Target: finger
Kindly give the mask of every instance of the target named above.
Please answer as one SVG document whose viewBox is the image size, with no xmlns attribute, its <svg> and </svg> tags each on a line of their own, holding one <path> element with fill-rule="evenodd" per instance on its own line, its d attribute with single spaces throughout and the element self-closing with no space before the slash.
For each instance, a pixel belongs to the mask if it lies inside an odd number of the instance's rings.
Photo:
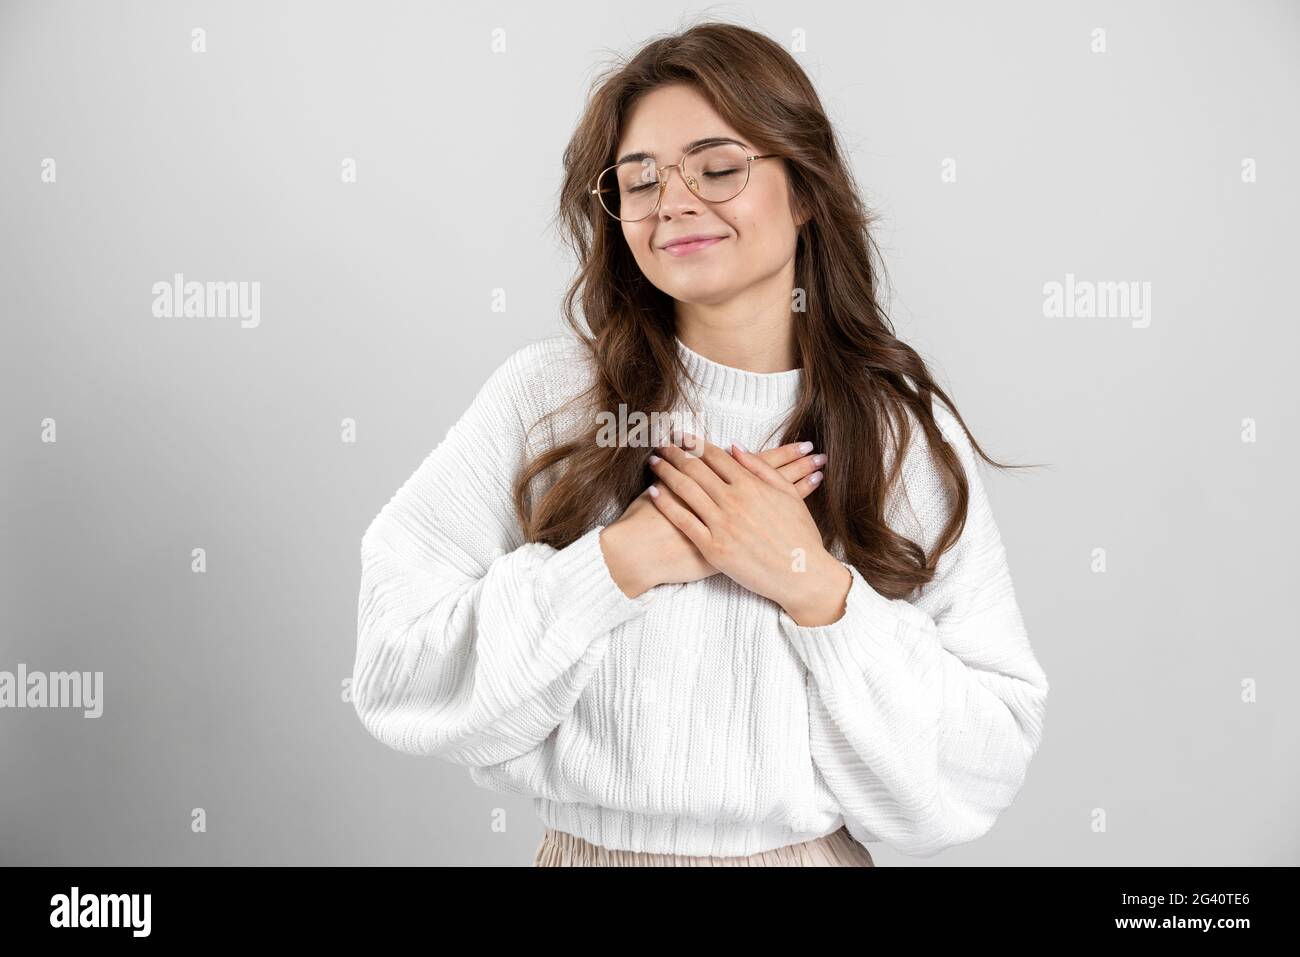
<svg viewBox="0 0 1300 957">
<path fill-rule="evenodd" d="M 824 480 L 824 473 L 819 470 L 800 480 L 792 486 L 797 494 L 802 498 L 805 498 L 813 492 L 816 488 L 820 487 Z"/>
<path fill-rule="evenodd" d="M 783 478 L 778 471 L 770 466 L 759 456 L 748 451 L 738 444 L 732 443 L 732 453 L 736 460 L 754 474 L 767 483 L 778 489 L 785 491 L 789 490 L 790 483 Z"/>
<path fill-rule="evenodd" d="M 719 474 L 696 453 L 670 444 L 656 450 L 664 461 L 698 485 L 716 506 L 720 507 L 727 501 L 729 485 Z M 696 504 L 682 495 L 693 509 Z M 697 512 L 707 523 L 708 519 L 703 513 Z"/>
<path fill-rule="evenodd" d="M 806 479 L 821 468 L 826 462 L 826 454 L 819 453 L 815 455 L 803 456 L 787 465 L 781 466 L 777 470 L 791 485 L 795 485 L 802 479 Z M 806 482 L 804 487 L 808 487 Z"/>
<path fill-rule="evenodd" d="M 770 465 L 779 470 L 783 467 L 805 457 L 814 450 L 813 442 L 794 442 L 756 453 Z"/>
<path fill-rule="evenodd" d="M 689 510 L 685 504 L 676 493 L 661 483 L 654 485 L 652 482 L 652 486 L 658 490 L 659 496 L 668 498 L 669 502 L 675 504 L 680 508 Z M 645 490 L 645 494 L 647 498 L 653 498 L 650 492 L 650 485 Z"/>
<path fill-rule="evenodd" d="M 648 463 L 650 469 L 661 482 L 675 493 L 695 515 L 707 525 L 715 524 L 720 516 L 717 503 L 692 475 L 687 474 L 675 465 L 673 461 L 686 465 L 693 463 L 696 467 L 711 476 L 713 482 L 721 484 L 721 479 L 716 476 L 708 466 L 691 458 L 688 454 L 674 446 L 670 445 L 661 448 L 662 455 L 652 455 Z"/>
<path fill-rule="evenodd" d="M 668 520 L 692 541 L 697 549 L 703 550 L 711 540 L 711 535 L 708 529 L 691 510 L 682 505 L 672 492 L 667 489 L 661 491 L 655 483 L 648 488 L 652 501 Z"/>
<path fill-rule="evenodd" d="M 749 473 L 722 448 L 698 436 L 688 433 L 681 433 L 682 443 L 681 447 L 687 456 L 701 460 L 720 478 L 726 483 L 731 484 L 744 479 Z M 697 477 L 706 491 L 711 491 L 711 487 Z M 680 465 L 682 470 L 694 475 L 686 465 Z"/>
</svg>

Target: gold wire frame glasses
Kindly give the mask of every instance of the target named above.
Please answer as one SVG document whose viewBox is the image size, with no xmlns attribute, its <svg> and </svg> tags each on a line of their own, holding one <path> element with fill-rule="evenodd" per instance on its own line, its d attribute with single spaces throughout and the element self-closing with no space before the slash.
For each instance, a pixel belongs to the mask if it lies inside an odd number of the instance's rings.
<svg viewBox="0 0 1300 957">
<path fill-rule="evenodd" d="M 654 157 L 643 153 L 633 154 L 602 171 L 590 189 L 608 215 L 622 222 L 637 222 L 653 214 L 659 207 L 668 183 L 669 171 L 676 169 L 690 191 L 704 202 L 719 203 L 735 198 L 748 184 L 753 161 L 777 156 L 781 154 L 753 154 L 745 144 L 725 138 L 711 138 L 688 147 L 677 164 L 655 166 Z"/>
</svg>

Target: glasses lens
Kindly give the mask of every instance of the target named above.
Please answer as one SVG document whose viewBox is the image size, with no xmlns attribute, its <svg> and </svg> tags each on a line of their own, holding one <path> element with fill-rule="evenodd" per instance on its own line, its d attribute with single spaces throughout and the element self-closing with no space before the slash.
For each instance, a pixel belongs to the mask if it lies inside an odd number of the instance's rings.
<svg viewBox="0 0 1300 957">
<path fill-rule="evenodd" d="M 685 156 L 682 171 L 688 186 L 699 196 L 708 202 L 724 202 L 739 194 L 747 184 L 749 169 L 746 148 L 734 143 L 722 143 L 699 148 Z M 625 221 L 635 221 L 647 217 L 654 208 L 659 194 L 657 171 L 653 157 L 642 160 L 630 160 L 604 171 L 597 183 L 601 202 L 610 215 Z"/>
<path fill-rule="evenodd" d="M 723 202 L 736 196 L 746 185 L 749 169 L 746 150 L 741 146 L 731 142 L 703 147 L 688 154 L 685 159 L 683 170 L 689 186 L 707 202 Z"/>
<path fill-rule="evenodd" d="M 653 157 L 642 160 L 630 160 L 605 170 L 597 184 L 601 201 L 607 211 L 616 218 L 633 221 L 643 218 L 649 214 L 655 205 L 658 193 L 658 180 Z"/>
</svg>

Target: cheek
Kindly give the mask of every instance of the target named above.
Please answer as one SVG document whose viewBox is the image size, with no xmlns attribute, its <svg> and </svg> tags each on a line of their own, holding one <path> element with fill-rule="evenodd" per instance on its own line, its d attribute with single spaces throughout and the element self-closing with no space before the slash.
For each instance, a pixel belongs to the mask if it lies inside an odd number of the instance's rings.
<svg viewBox="0 0 1300 957">
<path fill-rule="evenodd" d="M 651 228 L 642 223 L 625 224 L 622 229 L 624 239 L 633 255 L 634 259 L 644 268 L 653 257 L 653 252 L 650 246 Z"/>
<path fill-rule="evenodd" d="M 632 259 L 643 274 L 654 268 L 654 256 L 650 256 L 650 238 L 645 229 L 635 224 L 628 226 L 623 226 L 623 242 L 627 243 L 628 250 L 632 255 Z"/>
<path fill-rule="evenodd" d="M 756 189 L 753 183 L 731 204 L 724 217 L 739 237 L 743 246 L 752 249 L 780 246 L 784 244 L 786 235 L 795 231 L 787 196 L 778 188 Z"/>
</svg>

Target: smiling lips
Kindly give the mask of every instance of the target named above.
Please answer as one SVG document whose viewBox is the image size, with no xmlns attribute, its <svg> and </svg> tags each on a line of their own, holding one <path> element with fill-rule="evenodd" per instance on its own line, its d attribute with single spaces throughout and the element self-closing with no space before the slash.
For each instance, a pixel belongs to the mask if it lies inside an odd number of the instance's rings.
<svg viewBox="0 0 1300 957">
<path fill-rule="evenodd" d="M 688 255 L 695 252 L 715 245 L 726 237 L 701 235 L 686 236 L 675 240 L 671 240 L 669 245 L 662 247 L 664 251 L 670 255 L 678 257 Z"/>
</svg>

